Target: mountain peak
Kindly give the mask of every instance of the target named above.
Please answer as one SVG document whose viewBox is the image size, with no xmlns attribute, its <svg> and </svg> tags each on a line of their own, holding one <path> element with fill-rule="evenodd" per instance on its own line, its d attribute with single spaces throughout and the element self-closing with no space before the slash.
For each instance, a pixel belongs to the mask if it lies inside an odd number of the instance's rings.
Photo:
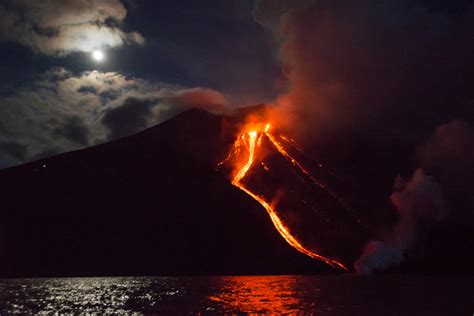
<svg viewBox="0 0 474 316">
<path fill-rule="evenodd" d="M 222 136 L 229 119 L 198 109 L 191 109 L 163 123 L 134 135 L 96 146 L 59 155 L 0 172 L 0 189 L 2 196 L 0 235 L 0 276 L 102 275 L 205 274 L 231 274 L 302 273 L 312 271 L 328 271 L 327 267 L 295 251 L 279 236 L 264 209 L 230 183 L 224 174 L 216 171 L 216 160 L 224 155 L 229 147 L 229 139 Z"/>
</svg>

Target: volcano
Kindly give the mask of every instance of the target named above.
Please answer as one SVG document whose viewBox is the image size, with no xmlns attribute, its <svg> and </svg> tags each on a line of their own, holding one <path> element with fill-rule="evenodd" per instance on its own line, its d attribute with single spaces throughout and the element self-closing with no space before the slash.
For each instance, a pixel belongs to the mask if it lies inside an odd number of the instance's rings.
<svg viewBox="0 0 474 316">
<path fill-rule="evenodd" d="M 241 110 L 232 116 L 220 116 L 196 109 L 189 110 L 161 124 L 134 135 L 108 143 L 43 159 L 0 171 L 0 189 L 2 193 L 2 203 L 0 229 L 0 276 L 156 275 L 197 274 L 266 274 L 332 272 L 336 269 L 295 249 L 281 235 L 263 207 L 229 180 L 228 170 L 217 166 L 232 148 L 238 130 L 249 114 L 261 115 L 266 106 L 257 106 Z M 323 227 L 317 222 L 310 223 L 294 220 L 300 213 L 281 213 L 282 218 L 297 232 L 311 249 L 322 247 L 311 243 L 324 241 L 324 246 L 331 257 L 349 263 L 356 257 L 363 242 L 360 222 L 352 218 Z M 279 177 L 268 177 L 253 185 L 265 193 L 282 181 L 287 182 L 294 188 L 307 187 L 308 183 L 297 184 L 299 175 L 285 169 L 287 162 L 275 157 L 275 151 L 266 150 L 269 166 L 278 171 Z M 295 200 L 324 201 L 315 190 L 304 193 L 278 203 L 288 208 L 295 209 Z M 340 212 L 323 202 L 340 219 Z M 343 237 L 338 239 L 335 230 L 343 231 Z M 312 238 L 311 231 L 317 231 L 318 238 Z M 269 169 L 262 160 L 258 160 L 264 169 Z M 258 176 L 261 168 L 250 176 Z"/>
</svg>

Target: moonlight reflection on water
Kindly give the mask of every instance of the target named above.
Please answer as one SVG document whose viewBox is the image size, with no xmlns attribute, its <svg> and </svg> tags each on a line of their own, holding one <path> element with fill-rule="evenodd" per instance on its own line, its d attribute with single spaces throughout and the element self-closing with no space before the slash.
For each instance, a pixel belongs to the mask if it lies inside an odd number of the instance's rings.
<svg viewBox="0 0 474 316">
<path fill-rule="evenodd" d="M 14 279 L 0 280 L 0 314 L 20 313 L 24 314 L 41 313 L 179 313 L 222 312 L 231 313 L 284 313 L 311 312 L 325 315 L 368 314 L 425 314 L 434 315 L 471 313 L 474 309 L 469 289 L 472 282 L 472 277 L 443 278 L 390 276 L 370 278 L 363 278 L 347 275 L 345 276 L 234 276 L 212 277 L 122 277 L 76 278 Z"/>
</svg>

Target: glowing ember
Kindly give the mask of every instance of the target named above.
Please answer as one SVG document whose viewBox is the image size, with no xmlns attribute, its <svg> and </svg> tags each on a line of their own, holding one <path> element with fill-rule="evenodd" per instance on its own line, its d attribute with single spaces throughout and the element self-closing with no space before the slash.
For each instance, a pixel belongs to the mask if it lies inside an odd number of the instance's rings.
<svg viewBox="0 0 474 316">
<path fill-rule="evenodd" d="M 251 168 L 255 158 L 255 154 L 256 144 L 259 145 L 262 137 L 266 136 L 275 147 L 279 153 L 283 155 L 288 160 L 316 183 L 316 184 L 322 188 L 326 188 L 315 179 L 314 179 L 304 167 L 285 150 L 281 144 L 277 142 L 275 138 L 269 133 L 270 124 L 266 124 L 263 132 L 258 132 L 254 130 L 240 135 L 234 144 L 233 148 L 228 156 L 224 161 L 227 161 L 232 153 L 239 153 L 242 145 L 247 147 L 249 154 L 248 159 L 244 165 L 239 169 L 232 180 L 232 184 L 246 193 L 263 206 L 269 215 L 275 227 L 280 234 L 286 241 L 290 245 L 300 252 L 310 257 L 321 261 L 335 268 L 347 269 L 343 264 L 333 259 L 327 258 L 312 251 L 306 248 L 293 236 L 289 230 L 283 223 L 271 205 L 264 198 L 259 196 L 248 189 L 241 181 L 246 175 L 250 168 Z"/>
</svg>

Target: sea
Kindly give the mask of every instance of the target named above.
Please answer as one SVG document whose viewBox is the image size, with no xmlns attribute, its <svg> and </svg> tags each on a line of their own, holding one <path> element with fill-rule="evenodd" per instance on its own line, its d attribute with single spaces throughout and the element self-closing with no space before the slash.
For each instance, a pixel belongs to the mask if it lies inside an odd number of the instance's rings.
<svg viewBox="0 0 474 316">
<path fill-rule="evenodd" d="M 474 276 L 439 277 L 387 275 L 383 276 L 359 277 L 354 275 L 306 276 L 289 275 L 285 276 L 242 276 L 156 277 L 107 277 L 0 279 L 0 314 L 163 314 L 167 315 L 200 314 L 246 313 L 344 315 L 474 315 Z"/>
</svg>

